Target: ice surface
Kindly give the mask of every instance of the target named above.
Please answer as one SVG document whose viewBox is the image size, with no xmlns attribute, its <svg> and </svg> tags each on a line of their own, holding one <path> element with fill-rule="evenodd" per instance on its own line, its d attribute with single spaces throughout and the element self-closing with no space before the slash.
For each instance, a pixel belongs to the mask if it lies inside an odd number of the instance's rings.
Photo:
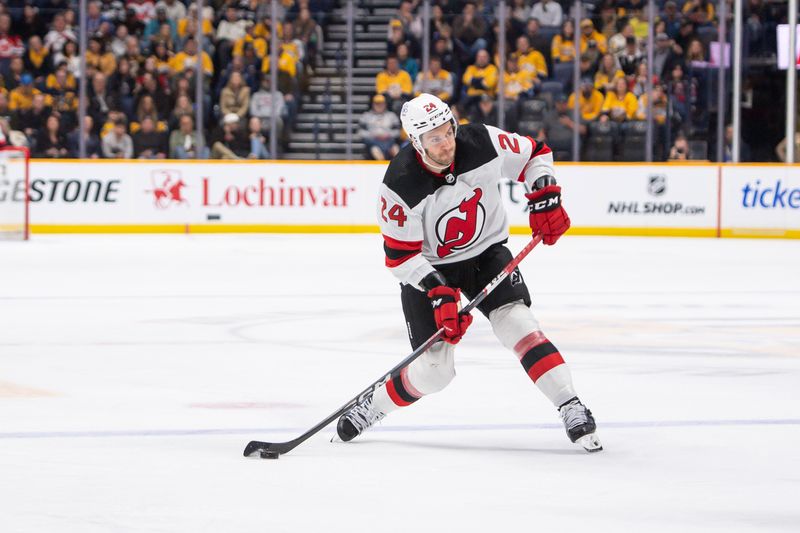
<svg viewBox="0 0 800 533">
<path fill-rule="evenodd" d="M 457 350 L 457 379 L 445 391 L 389 416 L 382 425 L 350 444 L 330 444 L 331 427 L 275 462 L 240 456 L 248 440 L 288 440 L 321 420 L 409 353 L 396 283 L 384 267 L 379 235 L 35 236 L 31 242 L 0 244 L 0 532 L 176 532 L 565 531 L 799 531 L 800 518 L 800 245 L 797 241 L 566 237 L 553 248 L 538 247 L 522 265 L 540 323 L 570 364 L 578 391 L 597 418 L 605 452 L 589 455 L 568 442 L 555 410 L 525 376 L 515 356 L 502 348 L 484 318 L 477 319 Z M 508 246 L 518 251 L 526 241 L 515 236 Z"/>
</svg>

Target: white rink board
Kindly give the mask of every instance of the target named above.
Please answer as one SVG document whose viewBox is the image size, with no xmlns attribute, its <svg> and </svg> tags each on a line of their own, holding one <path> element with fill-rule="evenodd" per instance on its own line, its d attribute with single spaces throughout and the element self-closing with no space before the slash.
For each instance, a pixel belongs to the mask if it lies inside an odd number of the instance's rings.
<svg viewBox="0 0 800 533">
<path fill-rule="evenodd" d="M 557 178 L 562 187 L 564 205 L 575 227 L 625 228 L 683 228 L 716 229 L 717 211 L 717 167 L 708 165 L 697 166 L 641 165 L 566 165 L 557 167 Z M 515 192 L 504 195 L 512 217 L 510 225 L 523 226 L 528 225 L 523 187 L 519 183 Z"/>
<path fill-rule="evenodd" d="M 721 223 L 723 231 L 734 233 L 745 230 L 770 230 L 782 232 L 786 230 L 800 231 L 800 166 L 772 166 L 768 167 L 754 166 L 723 166 L 722 171 L 722 200 Z"/>
<path fill-rule="evenodd" d="M 138 161 L 116 162 L 32 161 L 31 220 L 35 232 L 59 231 L 61 225 L 71 231 L 92 231 L 99 226 L 124 231 L 124 227 L 140 227 L 142 231 L 167 227 L 206 228 L 231 231 L 377 231 L 377 191 L 386 167 L 381 164 L 357 162 L 326 163 Z M 724 236 L 744 234 L 782 236 L 797 236 L 800 222 L 800 182 L 800 168 L 771 165 L 718 166 L 714 165 L 557 164 L 557 177 L 564 190 L 564 203 L 571 217 L 573 234 L 639 234 Z M 500 185 L 512 228 L 523 230 L 528 223 L 522 184 L 504 180 Z M 781 182 L 785 206 L 743 207 L 743 186 L 759 181 L 766 190 Z M 0 202 L 13 201 L 13 184 L 0 185 Z"/>
</svg>

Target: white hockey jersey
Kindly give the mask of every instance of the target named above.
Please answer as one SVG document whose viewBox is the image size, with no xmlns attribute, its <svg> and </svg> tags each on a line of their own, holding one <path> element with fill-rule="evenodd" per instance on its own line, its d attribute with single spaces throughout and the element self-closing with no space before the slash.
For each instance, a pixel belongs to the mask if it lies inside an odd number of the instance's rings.
<svg viewBox="0 0 800 533">
<path fill-rule="evenodd" d="M 507 215 L 499 191 L 499 179 L 504 178 L 525 182 L 529 187 L 538 177 L 554 174 L 552 152 L 547 145 L 526 137 L 481 124 L 468 124 L 457 129 L 455 160 L 445 174 L 432 173 L 424 165 L 412 145 L 407 145 L 389 164 L 380 191 L 378 218 L 384 241 L 386 265 L 401 282 L 420 288 L 418 283 L 433 270 L 435 265 L 457 262 L 476 257 L 492 245 L 506 240 L 509 236 Z"/>
</svg>

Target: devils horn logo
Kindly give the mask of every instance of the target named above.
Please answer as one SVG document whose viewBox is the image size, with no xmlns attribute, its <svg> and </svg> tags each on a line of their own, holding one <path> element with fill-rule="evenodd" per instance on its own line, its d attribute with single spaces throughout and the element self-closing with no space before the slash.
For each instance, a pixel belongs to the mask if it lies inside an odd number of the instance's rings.
<svg viewBox="0 0 800 533">
<path fill-rule="evenodd" d="M 476 242 L 483 229 L 485 221 L 485 208 L 480 202 L 482 192 L 481 188 L 476 188 L 472 197 L 464 200 L 456 207 L 443 214 L 436 223 L 436 235 L 440 244 L 437 248 L 437 255 L 441 258 L 446 257 L 454 252 L 465 248 Z"/>
</svg>

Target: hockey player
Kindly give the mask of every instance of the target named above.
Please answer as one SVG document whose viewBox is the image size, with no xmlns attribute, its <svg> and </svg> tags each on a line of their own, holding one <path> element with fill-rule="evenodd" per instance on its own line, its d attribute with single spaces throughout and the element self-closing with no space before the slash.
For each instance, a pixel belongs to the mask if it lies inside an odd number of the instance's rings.
<svg viewBox="0 0 800 533">
<path fill-rule="evenodd" d="M 509 178 L 524 182 L 531 190 L 528 197 L 532 233 L 541 235 L 545 245 L 554 245 L 571 223 L 561 203 L 560 187 L 555 183 L 552 152 L 544 143 L 480 123 L 458 126 L 449 107 L 435 96 L 424 93 L 403 105 L 401 123 L 411 142 L 389 163 L 380 191 L 378 213 L 388 268 L 401 281 L 401 299 L 411 345 L 416 349 L 440 328 L 445 328 L 443 339 L 339 418 L 336 431 L 343 441 L 351 440 L 391 412 L 445 388 L 455 376 L 454 349 L 472 322 L 472 315 L 459 313 L 461 291 L 471 299 L 511 261 L 512 253 L 504 246 L 509 236 L 507 217 L 499 194 L 498 179 Z M 530 309 L 531 299 L 518 268 L 478 305 L 501 343 L 516 354 L 527 374 L 559 411 L 569 438 L 591 452 L 602 449 L 591 412 L 577 398 L 569 370 L 555 346 L 547 339 Z"/>
</svg>

